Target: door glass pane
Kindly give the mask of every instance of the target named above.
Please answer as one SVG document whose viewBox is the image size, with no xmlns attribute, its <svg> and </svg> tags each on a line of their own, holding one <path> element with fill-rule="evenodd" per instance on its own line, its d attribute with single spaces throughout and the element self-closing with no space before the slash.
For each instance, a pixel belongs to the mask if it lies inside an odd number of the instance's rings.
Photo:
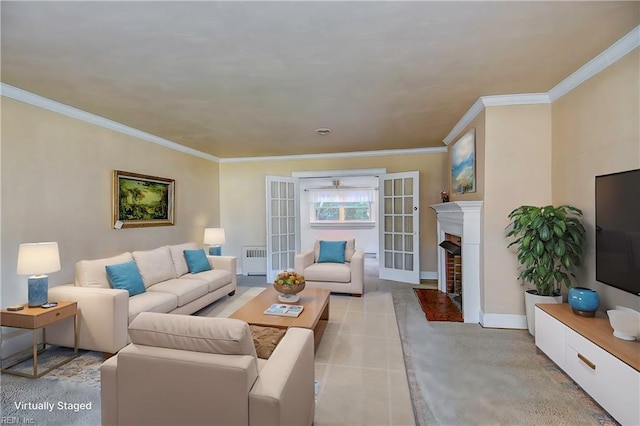
<svg viewBox="0 0 640 426">
<path fill-rule="evenodd" d="M 286 233 L 288 228 L 287 227 L 287 218 L 280 218 L 280 233 Z"/>
<path fill-rule="evenodd" d="M 272 266 L 274 270 L 280 269 L 279 262 L 279 257 L 278 253 L 273 253 L 272 256 Z"/>
<path fill-rule="evenodd" d="M 280 251 L 279 238 L 279 236 L 277 235 L 273 235 L 272 238 L 272 251 L 275 252 L 276 252 Z"/>
<path fill-rule="evenodd" d="M 289 217 L 290 216 L 294 216 L 295 208 L 294 200 L 291 200 L 291 198 L 288 202 L 288 209 L 287 209 Z"/>
<path fill-rule="evenodd" d="M 279 221 L 277 218 L 273 218 L 271 219 L 272 225 L 272 233 L 276 234 L 280 233 L 279 228 Z"/>
<path fill-rule="evenodd" d="M 384 259 L 384 263 L 386 268 L 393 268 L 393 257 L 392 252 L 386 251 L 385 250 Z"/>
<path fill-rule="evenodd" d="M 407 214 L 412 214 L 413 210 L 413 198 L 411 197 L 405 197 L 404 200 L 404 213 Z"/>
<path fill-rule="evenodd" d="M 397 196 L 402 195 L 402 179 L 394 179 L 394 196 Z"/>
<path fill-rule="evenodd" d="M 392 181 L 390 180 L 384 180 L 384 191 L 383 195 L 385 196 L 389 196 L 393 195 L 392 188 Z"/>
<path fill-rule="evenodd" d="M 413 236 L 411 235 L 405 235 L 404 237 L 405 247 L 404 245 L 404 250 L 408 252 L 413 252 Z"/>
<path fill-rule="evenodd" d="M 394 198 L 394 213 L 397 214 L 402 214 L 402 198 Z"/>
<path fill-rule="evenodd" d="M 295 232 L 295 218 L 289 218 L 288 223 L 288 232 L 292 234 L 296 233 Z"/>
<path fill-rule="evenodd" d="M 394 253 L 394 269 L 403 269 L 403 257 L 402 253 Z"/>
<path fill-rule="evenodd" d="M 289 258 L 288 261 L 289 268 L 293 268 L 294 264 L 294 260 L 295 254 L 293 251 L 290 251 L 288 257 Z"/>
<path fill-rule="evenodd" d="M 294 197 L 294 184 L 291 182 L 290 181 L 287 185 L 288 189 L 287 194 L 288 192 L 288 198 L 293 199 Z"/>
<path fill-rule="evenodd" d="M 392 244 L 393 238 L 392 234 L 385 234 L 384 239 L 385 237 L 385 249 L 387 250 L 391 250 L 392 248 Z"/>
<path fill-rule="evenodd" d="M 287 269 L 288 269 L 288 264 L 287 262 L 288 258 L 288 254 L 286 253 L 281 253 L 280 256 L 280 268 L 284 270 Z"/>
<path fill-rule="evenodd" d="M 394 217 L 394 227 L 393 231 L 396 232 L 403 232 L 403 219 L 401 216 L 398 216 Z"/>
<path fill-rule="evenodd" d="M 384 219 L 384 231 L 389 232 L 391 232 L 393 228 L 392 225 L 393 221 L 393 217 L 391 216 L 385 216 Z"/>
<path fill-rule="evenodd" d="M 290 234 L 288 238 L 289 239 L 288 244 L 289 249 L 290 251 L 294 249 L 295 247 L 295 235 L 291 234 Z"/>
<path fill-rule="evenodd" d="M 279 216 L 279 204 L 277 200 L 272 200 L 271 203 L 271 212 L 272 216 Z"/>
<path fill-rule="evenodd" d="M 278 198 L 278 183 L 276 182 L 271 182 L 271 198 Z"/>
<path fill-rule="evenodd" d="M 404 195 L 413 195 L 413 178 L 407 178 L 405 179 L 404 180 Z"/>
<path fill-rule="evenodd" d="M 286 235 L 281 235 L 280 238 L 280 245 L 281 243 L 280 249 L 281 251 L 285 251 L 288 250 L 287 237 Z"/>
<path fill-rule="evenodd" d="M 393 199 L 391 198 L 385 198 L 384 201 L 384 213 L 387 214 L 392 214 L 393 210 L 392 209 L 392 205 Z"/>
<path fill-rule="evenodd" d="M 281 200 L 280 203 L 280 216 L 286 216 L 288 215 L 287 210 L 287 203 L 285 200 Z"/>
<path fill-rule="evenodd" d="M 395 235 L 394 238 L 394 250 L 397 251 L 403 251 L 403 240 L 402 235 Z"/>
<path fill-rule="evenodd" d="M 279 198 L 286 198 L 287 196 L 287 183 L 285 182 L 280 182 L 280 187 Z"/>
<path fill-rule="evenodd" d="M 411 216 L 405 216 L 404 218 L 405 232 L 410 233 L 414 232 L 413 231 L 413 217 Z"/>
<path fill-rule="evenodd" d="M 405 261 L 405 265 L 404 269 L 407 270 L 413 270 L 413 255 L 411 254 L 406 254 L 404 255 Z"/>
</svg>

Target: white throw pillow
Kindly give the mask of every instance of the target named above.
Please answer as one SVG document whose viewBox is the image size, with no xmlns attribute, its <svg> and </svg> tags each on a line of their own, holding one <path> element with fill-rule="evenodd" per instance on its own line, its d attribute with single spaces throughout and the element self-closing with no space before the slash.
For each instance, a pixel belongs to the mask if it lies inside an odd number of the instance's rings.
<svg viewBox="0 0 640 426">
<path fill-rule="evenodd" d="M 75 268 L 75 285 L 79 287 L 110 288 L 111 287 L 106 274 L 106 266 L 124 263 L 133 260 L 132 253 L 126 252 L 113 257 L 93 260 L 82 260 L 76 263 Z"/>
<path fill-rule="evenodd" d="M 195 242 L 186 243 L 175 245 L 170 245 L 168 246 L 173 263 L 176 274 L 178 278 L 188 273 L 189 271 L 184 255 L 184 250 L 196 250 L 200 248 Z"/>
<path fill-rule="evenodd" d="M 131 253 L 137 265 L 146 288 L 159 282 L 177 278 L 170 252 L 168 246 L 164 246 L 156 249 L 143 251 L 135 251 Z"/>
</svg>

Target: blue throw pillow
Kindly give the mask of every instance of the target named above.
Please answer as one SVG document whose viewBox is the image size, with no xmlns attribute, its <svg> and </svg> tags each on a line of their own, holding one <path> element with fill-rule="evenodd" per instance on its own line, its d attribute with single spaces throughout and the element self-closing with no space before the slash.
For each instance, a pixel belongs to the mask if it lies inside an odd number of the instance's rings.
<svg viewBox="0 0 640 426">
<path fill-rule="evenodd" d="M 319 254 L 318 258 L 317 263 L 345 263 L 345 255 L 346 241 L 325 241 L 321 240 L 319 243 Z"/>
<path fill-rule="evenodd" d="M 207 258 L 204 250 L 200 249 L 201 250 L 183 250 L 184 254 L 187 265 L 190 273 L 194 274 L 197 273 L 210 270 L 212 269 Z"/>
<path fill-rule="evenodd" d="M 137 294 L 144 293 L 146 290 L 145 286 L 135 261 L 131 261 L 120 264 L 110 265 L 105 266 L 107 277 L 113 288 L 127 290 L 130 296 L 133 296 Z"/>
</svg>

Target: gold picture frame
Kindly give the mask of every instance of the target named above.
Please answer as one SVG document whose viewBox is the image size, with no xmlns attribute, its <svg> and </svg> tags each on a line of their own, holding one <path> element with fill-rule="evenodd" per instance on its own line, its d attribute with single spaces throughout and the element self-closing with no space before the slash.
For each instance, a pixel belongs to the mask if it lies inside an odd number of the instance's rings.
<svg viewBox="0 0 640 426">
<path fill-rule="evenodd" d="M 171 179 L 117 170 L 113 171 L 113 195 L 112 199 L 113 225 L 115 229 L 125 228 L 163 226 L 174 226 L 175 201 L 175 180 Z"/>
</svg>

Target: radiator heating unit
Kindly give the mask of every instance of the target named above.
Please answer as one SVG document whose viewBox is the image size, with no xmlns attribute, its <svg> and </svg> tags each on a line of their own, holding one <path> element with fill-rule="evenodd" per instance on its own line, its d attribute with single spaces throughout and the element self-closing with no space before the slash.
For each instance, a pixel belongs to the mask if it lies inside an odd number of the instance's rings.
<svg viewBox="0 0 640 426">
<path fill-rule="evenodd" d="M 244 276 L 253 275 L 266 275 L 266 247 L 262 246 L 242 246 L 242 272 Z"/>
</svg>

